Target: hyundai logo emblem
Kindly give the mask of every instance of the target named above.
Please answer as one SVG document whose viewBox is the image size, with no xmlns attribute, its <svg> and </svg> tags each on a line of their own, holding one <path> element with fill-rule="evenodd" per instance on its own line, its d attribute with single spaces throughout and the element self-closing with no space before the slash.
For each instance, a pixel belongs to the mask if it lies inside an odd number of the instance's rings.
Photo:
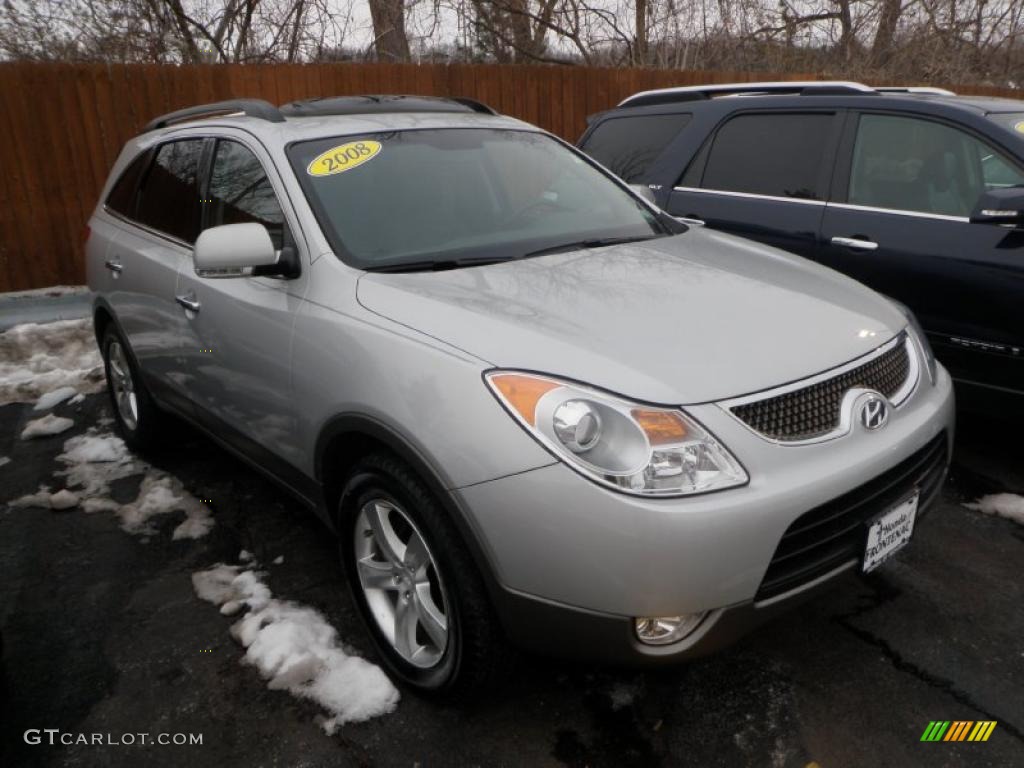
<svg viewBox="0 0 1024 768">
<path fill-rule="evenodd" d="M 887 423 L 889 415 L 888 406 L 884 400 L 875 396 L 870 396 L 863 403 L 860 410 L 860 420 L 864 427 L 869 430 L 876 430 L 882 427 Z"/>
</svg>

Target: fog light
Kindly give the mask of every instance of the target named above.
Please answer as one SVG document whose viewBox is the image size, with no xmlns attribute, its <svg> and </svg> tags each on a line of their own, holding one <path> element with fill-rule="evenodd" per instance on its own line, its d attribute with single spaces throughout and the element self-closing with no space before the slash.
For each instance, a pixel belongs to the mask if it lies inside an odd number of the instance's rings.
<svg viewBox="0 0 1024 768">
<path fill-rule="evenodd" d="M 699 625 L 707 614 L 706 612 L 678 616 L 642 618 L 635 618 L 635 628 L 638 639 L 645 644 L 654 645 L 666 645 L 682 639 L 691 634 Z"/>
</svg>

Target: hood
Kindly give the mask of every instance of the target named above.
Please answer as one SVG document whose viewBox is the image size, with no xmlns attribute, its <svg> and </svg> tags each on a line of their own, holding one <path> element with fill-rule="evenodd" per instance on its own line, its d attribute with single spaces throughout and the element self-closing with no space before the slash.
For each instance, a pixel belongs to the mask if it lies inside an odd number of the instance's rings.
<svg viewBox="0 0 1024 768">
<path fill-rule="evenodd" d="M 742 395 L 801 379 L 847 362 L 883 344 L 903 328 L 907 320 L 890 302 L 849 278 L 801 258 L 739 238 L 695 228 L 681 235 L 631 244 L 557 254 L 485 266 L 438 272 L 365 274 L 358 282 L 358 300 L 365 308 L 459 348 L 497 367 L 531 370 L 573 379 L 639 400 L 664 404 L 692 404 Z"/>
</svg>

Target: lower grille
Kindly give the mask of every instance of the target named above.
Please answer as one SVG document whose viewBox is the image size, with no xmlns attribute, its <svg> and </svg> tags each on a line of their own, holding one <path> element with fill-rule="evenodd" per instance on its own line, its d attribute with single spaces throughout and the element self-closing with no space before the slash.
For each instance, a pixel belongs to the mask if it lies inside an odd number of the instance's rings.
<svg viewBox="0 0 1024 768">
<path fill-rule="evenodd" d="M 868 521 L 900 501 L 917 488 L 920 494 L 918 514 L 934 499 L 941 487 L 945 472 L 947 448 L 946 434 L 942 433 L 923 448 L 893 468 L 861 486 L 800 516 L 785 532 L 770 563 L 754 601 L 765 600 L 801 586 L 863 555 Z"/>
<path fill-rule="evenodd" d="M 732 412 L 755 431 L 771 439 L 782 441 L 799 441 L 823 436 L 837 429 L 840 425 L 842 400 L 848 391 L 856 387 L 874 390 L 890 398 L 898 392 L 910 375 L 911 365 L 905 337 L 901 337 L 900 341 L 882 354 L 861 365 L 814 384 L 779 395 L 732 407 Z"/>
</svg>

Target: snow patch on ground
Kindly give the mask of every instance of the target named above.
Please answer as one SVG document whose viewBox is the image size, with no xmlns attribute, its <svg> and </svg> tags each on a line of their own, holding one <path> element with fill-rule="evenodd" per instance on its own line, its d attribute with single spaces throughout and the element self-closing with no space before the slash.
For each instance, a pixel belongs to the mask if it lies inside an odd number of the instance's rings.
<svg viewBox="0 0 1024 768">
<path fill-rule="evenodd" d="M 38 419 L 34 420 L 28 422 L 20 435 L 22 439 L 32 439 L 36 438 L 56 435 L 61 433 L 74 426 L 74 421 L 69 418 L 56 416 L 53 414 L 48 414 Z"/>
<path fill-rule="evenodd" d="M 173 530 L 172 539 L 198 539 L 209 533 L 214 523 L 209 507 L 190 494 L 178 479 L 133 456 L 120 438 L 110 434 L 98 434 L 94 428 L 87 433 L 70 438 L 64 444 L 64 450 L 56 459 L 65 466 L 54 475 L 64 480 L 67 488 L 52 494 L 47 487 L 11 502 L 12 507 L 34 507 L 61 509 L 79 505 L 87 514 L 102 511 L 114 512 L 120 517 L 122 529 L 131 534 L 147 537 L 156 534 L 155 518 L 174 512 L 183 512 L 186 518 Z M 138 475 L 144 475 L 136 499 L 128 504 L 121 504 L 110 498 L 110 486 L 115 480 Z"/>
<path fill-rule="evenodd" d="M 284 562 L 284 556 L 280 555 L 273 560 L 271 564 L 278 565 L 282 565 Z M 0 461 L 0 466 L 2 466 L 3 461 Z"/>
<path fill-rule="evenodd" d="M 247 650 L 242 661 L 257 668 L 271 690 L 286 690 L 298 697 L 315 701 L 331 713 L 320 724 L 331 735 L 341 724 L 359 722 L 394 711 L 399 701 L 398 691 L 380 668 L 360 657 L 346 653 L 339 642 L 336 631 L 317 610 L 294 602 L 275 599 L 258 574 L 241 566 L 218 564 L 209 569 L 192 574 L 193 584 L 198 597 L 221 607 L 221 613 L 232 614 L 246 607 L 249 611 L 231 627 L 231 635 Z"/>
<path fill-rule="evenodd" d="M 986 514 L 1000 516 L 1014 521 L 1019 524 L 1024 525 L 1024 496 L 1008 493 L 1001 493 L 984 496 L 974 503 L 964 504 L 969 509 Z"/>
<path fill-rule="evenodd" d="M 66 386 L 49 392 L 41 396 L 37 401 L 33 409 L 37 411 L 50 409 L 64 401 L 80 395 L 74 387 Z"/>
<path fill-rule="evenodd" d="M 72 387 L 79 392 L 90 393 L 99 391 L 103 384 L 104 374 L 91 319 L 82 319 L 39 324 L 21 324 L 0 334 L 0 404 L 15 402 L 35 402 L 45 394 L 64 387 Z"/>
<path fill-rule="evenodd" d="M 71 295 L 84 295 L 90 292 L 86 285 L 58 285 L 44 288 L 26 290 L 24 291 L 0 293 L 0 298 L 7 299 L 35 298 L 44 297 L 57 297 Z"/>
<path fill-rule="evenodd" d="M 0 467 L 1 467 L 11 462 L 11 458 L 4 456 L 0 458 Z"/>
</svg>

